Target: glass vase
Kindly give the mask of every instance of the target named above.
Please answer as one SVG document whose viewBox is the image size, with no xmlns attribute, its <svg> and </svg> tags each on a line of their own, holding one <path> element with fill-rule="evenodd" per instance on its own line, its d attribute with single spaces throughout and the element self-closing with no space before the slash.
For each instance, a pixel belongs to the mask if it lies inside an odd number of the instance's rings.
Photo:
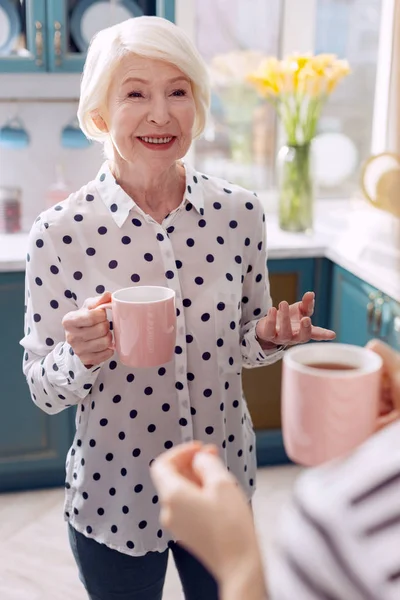
<svg viewBox="0 0 400 600">
<path fill-rule="evenodd" d="M 290 232 L 300 232 L 311 233 L 313 226 L 313 214 L 315 189 L 313 176 L 311 142 L 303 145 L 285 145 L 279 150 L 277 163 L 278 171 L 279 215 L 279 225 L 282 230 Z"/>
</svg>

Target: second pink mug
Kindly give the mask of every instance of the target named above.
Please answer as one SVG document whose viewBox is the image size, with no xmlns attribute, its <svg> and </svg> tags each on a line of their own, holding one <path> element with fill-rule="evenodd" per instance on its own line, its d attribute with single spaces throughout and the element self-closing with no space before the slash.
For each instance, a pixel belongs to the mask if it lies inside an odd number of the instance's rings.
<svg viewBox="0 0 400 600">
<path fill-rule="evenodd" d="M 307 466 L 314 466 L 347 454 L 374 433 L 376 427 L 379 409 L 382 360 L 376 353 L 363 347 L 334 343 L 317 343 L 294 347 L 286 352 L 283 362 L 282 391 L 282 426 L 284 443 L 287 454 L 294 462 Z"/>
<path fill-rule="evenodd" d="M 127 366 L 139 368 L 153 367 L 167 363 L 173 359 L 176 340 L 176 323 L 175 290 L 160 286 L 137 286 L 118 290 L 112 293 L 112 299 L 110 303 L 102 304 L 98 308 L 112 309 L 113 330 L 116 349 L 122 363 Z"/>
</svg>

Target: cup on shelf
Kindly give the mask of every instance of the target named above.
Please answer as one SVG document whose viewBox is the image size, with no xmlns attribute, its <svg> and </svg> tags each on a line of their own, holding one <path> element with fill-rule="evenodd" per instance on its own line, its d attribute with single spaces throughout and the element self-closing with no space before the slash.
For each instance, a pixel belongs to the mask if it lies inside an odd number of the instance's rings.
<svg viewBox="0 0 400 600">
<path fill-rule="evenodd" d="M 80 128 L 78 120 L 75 116 L 73 119 L 64 126 L 61 132 L 61 143 L 62 147 L 69 149 L 82 149 L 90 147 L 92 143 L 85 135 Z"/>
<path fill-rule="evenodd" d="M 4 125 L 0 129 L 0 147 L 8 149 L 21 149 L 29 146 L 30 140 L 29 134 L 26 130 L 20 117 L 16 116 L 15 117 L 8 119 Z"/>
</svg>

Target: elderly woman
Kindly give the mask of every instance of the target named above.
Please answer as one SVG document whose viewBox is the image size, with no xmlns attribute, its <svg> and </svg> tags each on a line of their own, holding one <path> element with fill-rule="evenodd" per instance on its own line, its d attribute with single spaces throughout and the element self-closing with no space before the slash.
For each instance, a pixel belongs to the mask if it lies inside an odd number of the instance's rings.
<svg viewBox="0 0 400 600">
<path fill-rule="evenodd" d="M 266 267 L 265 222 L 262 208 L 255 195 L 233 184 L 200 173 L 180 161 L 205 125 L 210 93 L 206 69 L 201 57 L 183 32 L 166 20 L 142 16 L 101 31 L 91 42 L 83 75 L 78 116 L 86 136 L 104 143 L 107 158 L 95 179 L 58 205 L 41 214 L 32 228 L 27 263 L 27 302 L 24 368 L 34 403 L 51 415 L 71 406 L 77 406 L 76 434 L 67 459 L 65 517 L 69 524 L 70 542 L 83 582 L 92 600 L 155 600 L 161 598 L 170 548 L 173 554 L 187 599 L 217 600 L 217 584 L 202 564 L 172 539 L 159 523 L 159 500 L 151 479 L 149 464 L 166 449 L 193 438 L 217 445 L 222 459 L 239 480 L 249 501 L 255 488 L 255 438 L 241 385 L 241 368 L 267 365 L 281 358 L 284 345 L 333 338 L 334 333 L 310 325 L 315 301 L 312 291 L 292 307 L 283 301 L 278 310 L 272 308 Z M 101 306 L 115 289 L 139 285 L 162 285 L 175 289 L 177 305 L 177 342 L 173 361 L 155 368 L 133 369 L 123 366 L 112 348 L 111 326 Z"/>
</svg>

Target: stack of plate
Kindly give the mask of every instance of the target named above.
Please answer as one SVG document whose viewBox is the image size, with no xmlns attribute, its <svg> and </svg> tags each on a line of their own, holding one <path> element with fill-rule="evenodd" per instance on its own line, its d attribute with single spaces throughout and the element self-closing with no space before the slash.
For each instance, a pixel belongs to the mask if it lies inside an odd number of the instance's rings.
<svg viewBox="0 0 400 600">
<path fill-rule="evenodd" d="M 71 34 L 76 45 L 81 52 L 86 52 L 93 36 L 99 31 L 133 17 L 143 16 L 143 11 L 134 0 L 79 0 L 72 12 L 70 22 Z"/>
<path fill-rule="evenodd" d="M 11 54 L 18 36 L 21 30 L 21 25 L 19 16 L 16 8 L 14 4 L 11 0 L 0 0 L 0 55 L 7 55 Z"/>
</svg>

